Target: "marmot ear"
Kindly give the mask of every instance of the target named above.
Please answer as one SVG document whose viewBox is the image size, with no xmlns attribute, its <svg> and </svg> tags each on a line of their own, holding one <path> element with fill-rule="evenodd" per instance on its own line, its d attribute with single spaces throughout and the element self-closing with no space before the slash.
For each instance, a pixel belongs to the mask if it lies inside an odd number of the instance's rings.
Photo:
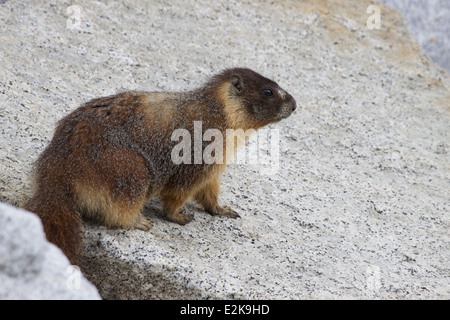
<svg viewBox="0 0 450 320">
<path fill-rule="evenodd" d="M 236 92 L 236 94 L 240 95 L 243 94 L 246 88 L 245 89 L 245 84 L 241 76 L 237 74 L 233 74 L 231 78 L 231 83 L 234 88 Z"/>
</svg>

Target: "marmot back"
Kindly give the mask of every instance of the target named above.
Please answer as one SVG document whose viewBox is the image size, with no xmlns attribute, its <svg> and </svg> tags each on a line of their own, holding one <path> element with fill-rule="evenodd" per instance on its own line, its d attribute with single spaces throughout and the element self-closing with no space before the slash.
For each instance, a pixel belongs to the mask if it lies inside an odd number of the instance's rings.
<svg viewBox="0 0 450 320">
<path fill-rule="evenodd" d="M 192 161 L 177 163 L 173 160 L 173 151 L 179 142 L 173 139 L 175 130 L 182 130 L 193 137 L 199 123 L 202 136 L 209 129 L 218 129 L 226 140 L 226 129 L 256 129 L 287 117 L 296 109 L 296 103 L 292 96 L 282 89 L 274 82 L 249 69 L 235 68 L 228 69 L 213 77 L 202 87 L 190 92 L 177 93 L 151 92 L 124 92 L 111 96 L 94 99 L 84 104 L 59 121 L 52 140 L 36 162 L 34 169 L 35 193 L 23 208 L 36 213 L 41 218 L 48 240 L 59 246 L 72 262 L 76 261 L 81 243 L 81 214 L 93 218 L 106 226 L 147 230 L 151 228 L 151 222 L 141 215 L 145 203 L 156 195 L 160 195 L 164 214 L 169 220 L 184 225 L 193 219 L 192 215 L 180 213 L 180 209 L 191 196 L 210 214 L 234 217 L 240 217 L 233 209 L 219 205 L 218 201 L 220 173 L 225 169 L 225 163 L 215 163 Z M 187 143 L 192 158 L 207 147 L 204 142 L 197 151 L 192 143 Z M 225 155 L 235 150 L 226 150 L 226 143 L 221 151 Z"/>
</svg>

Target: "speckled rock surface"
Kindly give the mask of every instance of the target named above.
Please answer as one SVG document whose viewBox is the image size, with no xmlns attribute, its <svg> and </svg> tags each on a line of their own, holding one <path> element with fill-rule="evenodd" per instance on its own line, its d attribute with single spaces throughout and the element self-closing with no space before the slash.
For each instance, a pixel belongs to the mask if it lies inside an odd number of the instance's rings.
<svg viewBox="0 0 450 320">
<path fill-rule="evenodd" d="M 448 72 L 450 72 L 450 55 L 447 53 L 450 52 L 450 2 L 446 0 L 429 0 L 425 1 L 417 0 L 380 0 L 389 6 L 400 11 L 404 16 L 408 24 L 408 29 L 414 37 L 425 50 L 432 59 Z"/>
<path fill-rule="evenodd" d="M 77 1 L 76 8 L 71 1 L 11 1 L 0 5 L 0 63 L 2 74 L 0 81 L 0 200 L 18 205 L 30 194 L 29 175 L 32 163 L 51 138 L 57 120 L 88 99 L 126 89 L 151 90 L 188 90 L 200 85 L 209 76 L 226 67 L 247 66 L 273 79 L 296 98 L 299 107 L 291 117 L 269 127 L 279 130 L 279 167 L 273 175 L 261 174 L 260 168 L 247 164 L 232 164 L 223 176 L 221 202 L 231 206 L 241 214 L 242 219 L 236 220 L 208 216 L 193 203 L 187 204 L 187 211 L 195 214 L 195 221 L 183 227 L 164 220 L 160 215 L 158 198 L 148 205 L 145 214 L 155 225 L 150 232 L 107 229 L 92 223 L 85 223 L 82 269 L 104 298 L 137 299 L 214 298 L 297 299 L 302 298 L 449 299 L 449 147 L 450 77 L 430 59 L 411 37 L 400 14 L 382 5 L 383 28 L 370 30 L 366 27 L 368 1 L 283 1 L 270 5 L 257 2 L 181 1 L 174 4 L 164 1 Z"/>
</svg>

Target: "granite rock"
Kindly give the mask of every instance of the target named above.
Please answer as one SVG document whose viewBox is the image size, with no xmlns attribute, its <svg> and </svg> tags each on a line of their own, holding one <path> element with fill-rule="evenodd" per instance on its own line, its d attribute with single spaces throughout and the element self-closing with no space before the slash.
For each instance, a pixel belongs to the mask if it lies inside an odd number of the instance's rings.
<svg viewBox="0 0 450 320">
<path fill-rule="evenodd" d="M 430 0 L 426 1 L 414 0 L 379 0 L 385 3 L 390 7 L 399 10 L 404 16 L 408 25 L 408 29 L 414 37 L 425 50 L 430 57 L 438 64 L 448 72 L 450 72 L 450 55 L 447 53 L 450 52 L 450 2 L 446 0 Z"/>
<path fill-rule="evenodd" d="M 0 300 L 37 299 L 101 299 L 98 291 L 83 275 L 78 266 L 72 266 L 61 250 L 46 240 L 40 220 L 36 215 L 0 202 Z"/>
</svg>

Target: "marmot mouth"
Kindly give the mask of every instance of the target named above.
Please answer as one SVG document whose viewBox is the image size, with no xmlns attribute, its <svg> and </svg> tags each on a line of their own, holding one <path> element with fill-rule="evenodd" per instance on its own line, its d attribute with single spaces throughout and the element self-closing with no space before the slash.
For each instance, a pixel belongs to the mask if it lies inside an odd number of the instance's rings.
<svg viewBox="0 0 450 320">
<path fill-rule="evenodd" d="M 280 114 L 282 115 L 278 115 L 272 122 L 272 123 L 276 123 L 279 122 L 284 119 L 288 118 L 291 115 L 289 114 Z"/>
<path fill-rule="evenodd" d="M 296 107 L 296 105 L 294 104 L 292 104 L 288 103 L 290 104 L 285 104 L 281 106 L 281 111 L 276 118 L 274 122 L 277 122 L 284 119 L 288 117 L 295 111 Z"/>
</svg>

